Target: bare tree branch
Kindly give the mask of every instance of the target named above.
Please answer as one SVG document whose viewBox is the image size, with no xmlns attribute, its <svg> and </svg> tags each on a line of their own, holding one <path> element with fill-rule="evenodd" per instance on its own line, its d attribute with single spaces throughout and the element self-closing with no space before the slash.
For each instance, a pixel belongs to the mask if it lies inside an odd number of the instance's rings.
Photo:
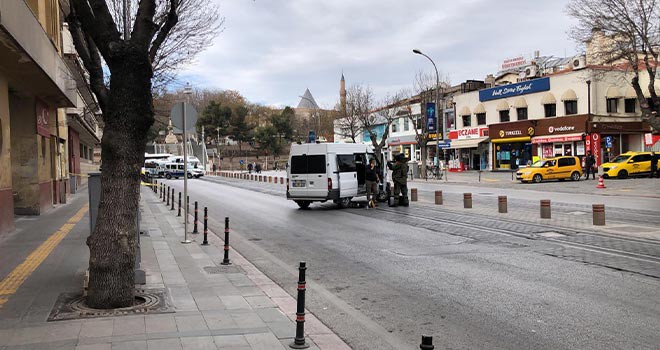
<svg viewBox="0 0 660 350">
<path fill-rule="evenodd" d="M 169 35 L 173 27 L 177 24 L 178 20 L 177 9 L 179 1 L 177 0 L 170 0 L 170 7 L 165 18 L 166 18 L 163 24 L 161 25 L 157 35 L 152 44 L 149 54 L 150 59 L 152 62 L 155 60 L 156 56 L 162 45 Z"/>
</svg>

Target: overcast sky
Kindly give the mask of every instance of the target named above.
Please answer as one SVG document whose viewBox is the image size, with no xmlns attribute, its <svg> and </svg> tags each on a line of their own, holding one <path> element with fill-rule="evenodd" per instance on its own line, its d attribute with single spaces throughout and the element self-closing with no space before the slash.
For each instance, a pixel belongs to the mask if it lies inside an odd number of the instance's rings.
<svg viewBox="0 0 660 350">
<path fill-rule="evenodd" d="M 468 79 L 483 79 L 487 74 L 497 72 L 503 60 L 521 55 L 531 56 L 534 50 L 540 50 L 542 55 L 574 55 L 579 48 L 566 34 L 573 22 L 565 14 L 564 9 L 568 0 L 289 0 L 216 0 L 226 18 L 225 29 L 205 52 L 179 75 L 179 82 L 190 81 L 195 87 L 237 90 L 251 102 L 279 106 L 296 106 L 307 87 L 322 108 L 331 108 L 338 102 L 339 80 L 343 70 L 348 86 L 357 83 L 370 85 L 377 98 L 404 88 L 412 88 L 415 73 L 421 70 L 432 72 L 432 64 L 423 57 L 412 53 L 414 47 L 433 58 L 441 72 L 449 76 L 453 85 Z"/>
</svg>

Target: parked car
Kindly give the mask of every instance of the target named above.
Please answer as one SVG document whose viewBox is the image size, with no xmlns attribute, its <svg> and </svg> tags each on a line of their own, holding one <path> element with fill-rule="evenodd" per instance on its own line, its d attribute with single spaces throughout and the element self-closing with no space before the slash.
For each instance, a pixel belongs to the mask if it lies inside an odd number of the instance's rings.
<svg viewBox="0 0 660 350">
<path fill-rule="evenodd" d="M 609 162 L 602 164 L 604 178 L 608 178 L 615 177 L 620 179 L 624 179 L 630 176 L 648 176 L 650 173 L 652 156 L 650 152 L 627 152 L 619 155 Z"/>
<path fill-rule="evenodd" d="M 539 183 L 543 181 L 556 179 L 561 181 L 566 179 L 570 179 L 574 181 L 579 181 L 583 173 L 579 158 L 574 156 L 560 156 L 562 157 L 557 157 L 539 160 L 530 166 L 519 170 L 516 174 L 516 178 L 522 182 L 532 182 Z"/>
</svg>

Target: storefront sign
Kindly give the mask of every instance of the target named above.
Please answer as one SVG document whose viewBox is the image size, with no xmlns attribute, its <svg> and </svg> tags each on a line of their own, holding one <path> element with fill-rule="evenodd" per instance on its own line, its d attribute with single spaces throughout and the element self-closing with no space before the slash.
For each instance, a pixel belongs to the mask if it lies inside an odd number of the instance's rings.
<svg viewBox="0 0 660 350">
<path fill-rule="evenodd" d="M 547 136 L 535 137 L 532 139 L 532 143 L 535 144 L 551 143 L 560 142 L 564 142 L 581 141 L 582 139 L 582 135 L 560 135 L 556 136 Z"/>
<path fill-rule="evenodd" d="M 522 121 L 510 122 L 506 123 L 492 124 L 489 128 L 488 133 L 483 136 L 489 136 L 493 140 L 503 139 L 508 138 L 531 137 L 535 135 L 536 131 L 535 125 L 537 121 L 526 120 Z"/>
<path fill-rule="evenodd" d="M 473 128 L 468 128 L 456 130 L 455 132 L 450 133 L 450 138 L 453 139 L 459 139 L 457 140 L 478 138 L 488 136 L 488 128 L 480 127 L 475 127 Z"/>
<path fill-rule="evenodd" d="M 481 102 L 498 99 L 522 95 L 550 90 L 550 79 L 546 76 L 545 78 L 541 78 L 518 83 L 481 90 L 479 92 L 479 99 Z"/>
<path fill-rule="evenodd" d="M 48 124 L 49 118 L 49 113 L 48 106 L 44 103 L 37 99 L 36 102 L 36 112 L 37 132 L 39 135 L 50 138 L 50 132 Z"/>
<path fill-rule="evenodd" d="M 556 132 L 571 132 L 575 130 L 575 126 L 562 126 L 558 127 L 550 126 L 548 128 L 548 133 L 551 134 L 552 134 Z"/>
<path fill-rule="evenodd" d="M 660 141 L 660 135 L 654 135 L 651 133 L 648 133 L 644 134 L 644 142 L 646 146 L 652 146 L 656 143 Z"/>
<path fill-rule="evenodd" d="M 600 134 L 596 133 L 592 133 L 586 136 L 585 143 L 585 147 L 587 152 L 592 152 L 596 161 L 596 165 L 600 166 L 602 162 L 601 153 L 601 148 L 600 144 L 601 140 L 600 138 Z"/>
<path fill-rule="evenodd" d="M 522 56 L 518 56 L 518 57 L 507 59 L 504 60 L 501 66 L 501 69 L 504 70 L 512 68 L 519 67 L 527 65 L 527 60 Z"/>
</svg>

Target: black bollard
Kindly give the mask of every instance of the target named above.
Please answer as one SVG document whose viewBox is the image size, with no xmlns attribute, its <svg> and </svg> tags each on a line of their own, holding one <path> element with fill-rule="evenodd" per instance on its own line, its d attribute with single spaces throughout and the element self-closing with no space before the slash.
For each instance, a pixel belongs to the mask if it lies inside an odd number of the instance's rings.
<svg viewBox="0 0 660 350">
<path fill-rule="evenodd" d="M 305 297 L 306 285 L 305 276 L 306 266 L 306 262 L 302 261 L 304 262 L 300 262 L 299 269 L 299 278 L 297 291 L 298 291 L 297 301 L 296 324 L 296 335 L 294 339 L 294 342 L 289 345 L 290 348 L 301 349 L 307 348 L 310 346 L 305 341 L 304 333 L 305 311 Z"/>
<path fill-rule="evenodd" d="M 421 350 L 432 350 L 434 349 L 433 340 L 432 336 L 424 336 L 423 334 L 422 339 L 422 341 L 420 347 Z"/>
<path fill-rule="evenodd" d="M 204 215 L 203 232 L 204 238 L 203 236 L 203 241 L 202 245 L 208 245 L 208 228 L 207 224 L 208 216 L 208 210 L 206 206 L 204 209 Z"/>
<path fill-rule="evenodd" d="M 175 208 L 175 190 L 176 189 L 172 188 L 171 195 L 171 206 L 170 210 L 174 210 Z"/>
<path fill-rule="evenodd" d="M 179 192 L 178 201 L 178 215 L 176 216 L 180 217 L 181 216 L 182 198 L 182 194 L 183 193 Z"/>
<path fill-rule="evenodd" d="M 166 202 L 166 209 L 170 204 L 169 205 L 170 195 L 170 188 L 168 185 L 167 190 L 167 191 L 165 195 L 166 198 L 164 198 L 164 202 Z"/>
<path fill-rule="evenodd" d="M 224 256 L 223 260 L 221 264 L 224 265 L 230 265 L 231 263 L 229 257 L 229 217 L 225 217 L 225 226 L 224 235 L 225 233 L 224 242 Z"/>
<path fill-rule="evenodd" d="M 199 233 L 198 232 L 198 203 L 199 202 L 195 201 L 194 206 L 194 224 L 192 233 L 195 234 Z"/>
</svg>

